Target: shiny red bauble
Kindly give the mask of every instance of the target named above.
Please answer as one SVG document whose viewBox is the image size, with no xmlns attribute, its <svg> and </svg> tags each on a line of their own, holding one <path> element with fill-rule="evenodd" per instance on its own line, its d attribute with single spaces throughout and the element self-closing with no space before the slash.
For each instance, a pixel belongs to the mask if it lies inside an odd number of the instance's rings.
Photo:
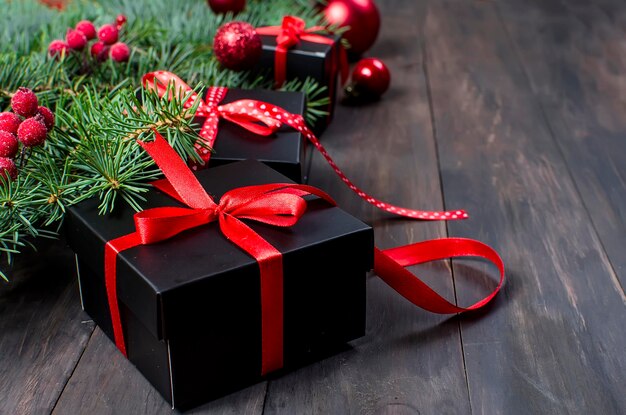
<svg viewBox="0 0 626 415">
<path fill-rule="evenodd" d="M 214 38 L 213 45 L 214 53 L 218 61 L 226 68 L 237 71 L 241 70 L 250 69 L 255 66 L 260 58 L 262 50 L 262 46 L 260 37 L 253 26 L 244 22 L 234 21 L 222 25 L 217 31 Z"/>
<path fill-rule="evenodd" d="M 219 14 L 224 14 L 230 12 L 236 14 L 244 10 L 246 5 L 246 0 L 208 0 L 209 6 L 214 13 Z"/>
<path fill-rule="evenodd" d="M 387 91 L 390 85 L 391 75 L 387 67 L 380 59 L 374 58 L 367 58 L 359 60 L 353 69 L 351 77 L 351 81 L 345 88 L 345 94 L 344 103 L 349 104 L 361 104 L 377 100 L 379 99 L 381 95 Z"/>
<path fill-rule="evenodd" d="M 324 14 L 328 23 L 342 27 L 349 26 L 349 29 L 344 33 L 344 37 L 351 45 L 350 53 L 353 55 L 360 55 L 369 49 L 374 43 L 378 34 L 380 26 L 380 14 L 374 0 L 330 0 L 324 10 Z"/>
</svg>

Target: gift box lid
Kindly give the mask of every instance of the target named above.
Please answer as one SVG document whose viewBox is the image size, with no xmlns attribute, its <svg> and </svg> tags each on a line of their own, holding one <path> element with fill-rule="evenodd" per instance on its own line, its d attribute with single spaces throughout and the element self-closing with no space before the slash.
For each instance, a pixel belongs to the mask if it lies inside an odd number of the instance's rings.
<svg viewBox="0 0 626 415">
<path fill-rule="evenodd" d="M 334 44 L 319 43 L 303 40 L 299 42 L 296 46 L 288 50 L 288 54 L 307 56 L 324 59 L 332 50 L 336 43 L 340 41 L 342 35 L 334 34 L 323 35 L 334 40 Z M 263 50 L 269 51 L 273 54 L 277 47 L 276 36 L 268 35 L 260 35 L 262 43 Z"/>
<path fill-rule="evenodd" d="M 163 314 L 174 302 L 184 298 L 187 290 L 194 291 L 200 284 L 211 278 L 227 278 L 229 273 L 252 273 L 258 276 L 258 265 L 255 260 L 224 237 L 219 230 L 218 224 L 214 222 L 207 225 L 184 232 L 168 240 L 151 245 L 135 247 L 119 253 L 117 261 L 118 300 L 129 308 L 153 335 L 160 339 L 167 338 L 168 328 Z M 354 266 L 366 271 L 373 266 L 373 233 L 370 227 L 337 207 L 330 206 L 318 198 L 308 196 L 307 211 L 295 225 L 289 228 L 278 228 L 247 221 L 250 226 L 282 253 L 285 259 L 290 255 L 341 237 L 356 236 L 354 246 L 347 247 L 353 251 L 350 258 L 358 258 Z M 121 206 L 112 214 L 105 216 L 98 215 L 98 200 L 90 199 L 73 206 L 69 212 L 66 227 L 69 244 L 79 257 L 95 272 L 103 272 L 104 256 L 104 247 L 107 241 L 130 233 L 134 230 L 133 217 L 134 211 L 127 206 Z M 201 184 L 216 201 L 227 191 L 238 187 L 270 183 L 293 183 L 285 177 L 268 167 L 256 161 L 243 161 L 201 171 L 196 174 Z M 154 189 L 147 192 L 145 208 L 180 205 L 166 195 Z"/>
<path fill-rule="evenodd" d="M 220 120 L 218 134 L 214 146 L 214 153 L 211 157 L 210 165 L 214 166 L 224 164 L 228 162 L 253 159 L 263 162 L 278 170 L 293 180 L 299 182 L 301 178 L 301 172 L 304 161 L 304 148 L 306 144 L 306 139 L 300 132 L 284 125 L 277 133 L 272 136 L 266 137 L 257 135 L 235 124 L 224 120 Z M 244 99 L 251 99 L 274 104 L 293 114 L 305 115 L 305 95 L 300 92 L 293 92 L 262 90 L 229 89 L 221 104 L 225 104 Z M 197 116 L 197 123 L 201 125 L 204 119 Z"/>
</svg>

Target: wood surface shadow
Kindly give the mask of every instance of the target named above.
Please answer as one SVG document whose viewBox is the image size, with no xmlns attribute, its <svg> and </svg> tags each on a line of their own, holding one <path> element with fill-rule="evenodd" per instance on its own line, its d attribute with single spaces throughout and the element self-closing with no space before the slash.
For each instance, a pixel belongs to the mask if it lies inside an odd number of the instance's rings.
<svg viewBox="0 0 626 415">
<path fill-rule="evenodd" d="M 462 261 L 472 261 L 476 264 L 461 263 L 458 259 L 454 261 L 455 277 L 457 292 L 457 298 L 460 298 L 459 305 L 467 307 L 489 294 L 496 287 L 499 280 L 499 275 L 492 265 L 486 261 L 482 260 L 463 259 Z M 502 308 L 507 306 L 515 297 L 520 287 L 522 280 L 518 274 L 505 269 L 505 281 L 501 290 L 492 301 L 480 309 L 464 313 L 457 316 L 465 323 L 471 323 L 479 321 L 486 315 L 492 313 L 497 313 Z M 467 292 L 459 292 L 459 289 L 467 290 Z M 502 297 L 506 297 L 506 301 L 502 301 Z"/>
<path fill-rule="evenodd" d="M 65 245 L 64 241 L 56 239 L 43 239 L 37 243 L 36 251 L 29 247 L 25 249 L 23 253 L 16 255 L 14 263 L 10 266 L 2 263 L 2 270 L 8 278 L 10 282 L 0 281 L 0 297 L 10 296 L 14 298 L 21 295 L 35 296 L 48 293 L 52 294 L 63 290 L 68 282 L 72 281 L 74 277 L 74 268 L 73 254 Z M 3 256 L 2 261 L 6 261 Z"/>
<path fill-rule="evenodd" d="M 458 335 L 452 328 L 456 327 L 461 323 L 465 325 L 478 323 L 486 316 L 493 313 L 498 313 L 500 309 L 507 306 L 519 288 L 520 277 L 516 274 L 510 272 L 505 275 L 507 279 L 504 288 L 491 302 L 480 309 L 450 316 L 430 327 L 401 336 L 395 340 L 401 345 L 407 345 L 425 344 L 440 340 L 446 337 Z M 474 287 L 469 294 L 465 292 L 463 296 L 457 294 L 461 306 L 469 306 L 492 291 L 496 285 L 498 280 L 497 272 L 490 270 L 479 269 L 481 264 L 488 265 L 482 262 L 476 265 L 462 264 L 455 264 L 455 275 L 457 290 L 461 284 L 463 290 L 470 286 Z M 459 279 L 464 279 L 463 284 L 458 283 Z M 501 300 L 506 295 L 506 301 Z M 465 297 L 471 298 L 466 301 Z M 506 292 L 503 291 L 506 286 Z"/>
</svg>

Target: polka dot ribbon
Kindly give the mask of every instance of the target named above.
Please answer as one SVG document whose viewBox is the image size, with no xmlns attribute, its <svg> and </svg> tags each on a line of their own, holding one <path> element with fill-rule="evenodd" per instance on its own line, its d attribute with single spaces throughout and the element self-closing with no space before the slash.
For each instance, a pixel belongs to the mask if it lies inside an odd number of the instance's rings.
<svg viewBox="0 0 626 415">
<path fill-rule="evenodd" d="M 199 101 L 196 116 L 207 117 L 199 133 L 203 144 L 198 144 L 196 148 L 205 163 L 209 162 L 211 154 L 209 150 L 213 145 L 217 136 L 219 119 L 221 118 L 237 124 L 259 135 L 268 136 L 275 133 L 283 123 L 300 132 L 313 144 L 344 183 L 355 193 L 367 202 L 380 209 L 396 215 L 419 220 L 452 220 L 468 218 L 468 214 L 462 210 L 450 211 L 425 211 L 396 206 L 376 199 L 359 188 L 350 180 L 336 164 L 314 134 L 307 126 L 302 116 L 298 114 L 292 114 L 281 108 L 269 103 L 253 100 L 241 100 L 228 104 L 220 105 L 221 100 L 225 97 L 228 88 L 220 87 L 210 87 L 203 101 L 186 83 L 175 74 L 165 71 L 156 71 L 144 75 L 142 81 L 145 88 L 157 91 L 162 98 L 168 91 L 168 85 L 173 84 L 173 89 L 183 96 L 191 94 L 184 106 L 189 109 Z"/>
</svg>

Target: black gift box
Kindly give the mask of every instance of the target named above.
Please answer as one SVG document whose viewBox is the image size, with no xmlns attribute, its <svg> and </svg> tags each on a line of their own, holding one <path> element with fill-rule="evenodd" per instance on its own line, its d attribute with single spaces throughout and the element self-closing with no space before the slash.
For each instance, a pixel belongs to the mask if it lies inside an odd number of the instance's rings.
<svg viewBox="0 0 626 415">
<path fill-rule="evenodd" d="M 296 45 L 288 50 L 286 62 L 286 80 L 297 79 L 303 81 L 311 77 L 321 86 L 327 87 L 327 95 L 330 100 L 329 106 L 324 109 L 328 112 L 327 116 L 318 118 L 311 127 L 314 133 L 319 136 L 332 120 L 336 101 L 336 90 L 339 72 L 339 49 L 340 35 L 327 35 L 334 40 L 334 44 L 326 44 L 307 41 L 301 41 Z M 262 53 L 258 66 L 264 70 L 270 69 L 269 75 L 274 78 L 274 69 L 276 45 L 276 36 L 266 35 L 260 35 L 262 43 Z"/>
<path fill-rule="evenodd" d="M 288 126 L 284 125 L 277 133 L 269 137 L 257 135 L 237 125 L 225 120 L 220 120 L 217 136 L 213 147 L 214 151 L 209 162 L 209 168 L 241 160 L 258 160 L 268 165 L 297 183 L 302 183 L 306 175 L 307 167 L 306 147 L 307 141 L 304 135 Z M 293 114 L 305 115 L 305 98 L 303 93 L 278 91 L 229 89 L 221 104 L 225 104 L 244 99 L 249 99 L 261 101 L 276 105 Z M 204 121 L 204 117 L 196 117 L 195 122 L 201 126 Z"/>
<path fill-rule="evenodd" d="M 259 268 L 256 261 L 224 237 L 214 222 L 153 245 L 135 247 L 121 252 L 117 259 L 118 297 L 129 359 L 173 406 L 185 409 L 224 395 L 261 380 L 261 336 Z M 373 230 L 341 209 L 308 195 L 307 211 L 293 228 L 279 228 L 247 221 L 249 225 L 284 255 L 284 369 L 271 375 L 295 368 L 345 347 L 345 343 L 364 334 L 365 316 L 365 274 L 373 265 Z M 77 257 L 79 283 L 83 308 L 109 337 L 113 337 L 104 281 L 104 247 L 106 242 L 133 231 L 133 212 L 124 205 L 109 216 L 98 216 L 98 201 L 91 199 L 72 207 L 66 220 L 67 238 Z M 244 161 L 202 171 L 196 175 L 203 186 L 217 201 L 224 192 L 242 186 L 288 181 L 285 177 L 256 161 Z M 146 207 L 177 206 L 178 202 L 154 189 L 147 194 Z"/>
</svg>

